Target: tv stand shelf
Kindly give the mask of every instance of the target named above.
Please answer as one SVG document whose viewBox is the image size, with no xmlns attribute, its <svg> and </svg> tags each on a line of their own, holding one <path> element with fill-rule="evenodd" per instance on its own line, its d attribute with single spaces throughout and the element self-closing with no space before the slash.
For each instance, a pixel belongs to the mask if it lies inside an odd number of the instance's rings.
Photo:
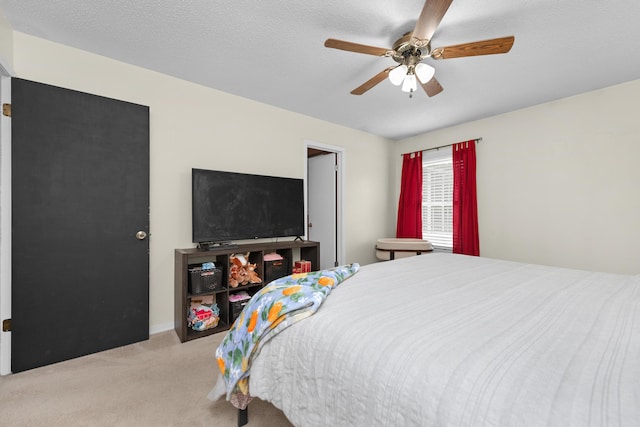
<svg viewBox="0 0 640 427">
<path fill-rule="evenodd" d="M 174 328 L 181 342 L 199 338 L 229 329 L 234 319 L 232 304 L 229 300 L 229 295 L 245 289 L 252 296 L 265 285 L 266 264 L 264 260 L 264 255 L 275 251 L 288 261 L 288 270 L 279 276 L 290 274 L 295 260 L 306 260 L 311 262 L 311 270 L 319 270 L 319 243 L 311 241 L 293 240 L 264 243 L 253 243 L 211 247 L 207 251 L 196 248 L 175 249 L 174 322 Z M 220 320 L 217 327 L 203 331 L 195 331 L 187 326 L 187 317 L 192 300 L 204 295 L 213 295 L 214 299 L 220 310 Z M 214 262 L 218 268 L 222 268 L 222 286 L 220 290 L 194 295 L 189 292 L 189 267 L 199 265 L 205 262 Z M 229 287 L 229 259 L 232 254 L 245 254 L 249 253 L 249 262 L 256 265 L 255 270 L 263 283 L 243 285 L 233 288 Z M 269 277 L 270 281 L 276 277 Z"/>
</svg>

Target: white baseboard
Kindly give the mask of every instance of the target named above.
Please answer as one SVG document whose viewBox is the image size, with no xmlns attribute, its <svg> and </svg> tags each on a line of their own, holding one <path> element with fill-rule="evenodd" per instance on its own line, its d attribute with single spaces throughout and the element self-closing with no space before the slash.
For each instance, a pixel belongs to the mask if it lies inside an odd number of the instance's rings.
<svg viewBox="0 0 640 427">
<path fill-rule="evenodd" d="M 174 329 L 174 323 L 172 323 L 174 322 L 156 325 L 151 325 L 150 327 L 149 334 L 151 335 L 163 332 L 169 331 Z"/>
</svg>

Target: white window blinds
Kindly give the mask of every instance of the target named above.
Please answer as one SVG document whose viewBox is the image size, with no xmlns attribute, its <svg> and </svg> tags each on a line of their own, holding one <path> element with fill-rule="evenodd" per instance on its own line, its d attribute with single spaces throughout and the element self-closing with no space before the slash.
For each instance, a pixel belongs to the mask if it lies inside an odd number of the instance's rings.
<svg viewBox="0 0 640 427">
<path fill-rule="evenodd" d="M 452 155 L 449 147 L 438 150 L 423 151 L 423 200 L 422 205 L 423 227 L 423 238 L 428 240 L 436 247 L 452 248 L 453 206 L 452 208 L 453 185 Z"/>
</svg>

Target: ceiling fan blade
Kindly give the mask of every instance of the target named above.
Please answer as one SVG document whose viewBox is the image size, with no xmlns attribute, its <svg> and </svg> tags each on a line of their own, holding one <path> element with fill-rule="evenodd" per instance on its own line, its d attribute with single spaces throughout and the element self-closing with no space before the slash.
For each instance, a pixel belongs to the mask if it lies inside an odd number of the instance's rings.
<svg viewBox="0 0 640 427">
<path fill-rule="evenodd" d="M 429 97 L 432 97 L 438 94 L 443 91 L 443 87 L 441 85 L 434 76 L 431 80 L 426 83 L 422 84 L 421 84 L 424 90 Z"/>
<path fill-rule="evenodd" d="M 330 38 L 325 41 L 324 46 L 329 48 L 333 48 L 347 51 L 366 54 L 378 56 L 384 56 L 392 50 L 376 47 L 354 43 Z"/>
<path fill-rule="evenodd" d="M 505 37 L 481 41 L 450 46 L 432 49 L 431 57 L 435 59 L 445 59 L 481 55 L 500 54 L 509 52 L 515 41 L 515 36 L 508 36 L 510 37 Z"/>
<path fill-rule="evenodd" d="M 415 27 L 413 31 L 411 42 L 414 46 L 423 47 L 429 43 L 438 26 L 451 4 L 453 0 L 426 0 Z"/>
<path fill-rule="evenodd" d="M 350 92 L 351 94 L 356 95 L 361 95 L 375 86 L 387 78 L 389 71 L 396 67 L 389 67 L 382 71 L 370 79 L 360 86 Z"/>
</svg>

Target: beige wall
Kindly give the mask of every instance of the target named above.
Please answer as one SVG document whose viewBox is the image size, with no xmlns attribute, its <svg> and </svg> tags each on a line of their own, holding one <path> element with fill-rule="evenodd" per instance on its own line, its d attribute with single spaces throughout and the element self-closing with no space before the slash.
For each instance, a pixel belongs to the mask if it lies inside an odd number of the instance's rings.
<svg viewBox="0 0 640 427">
<path fill-rule="evenodd" d="M 482 256 L 585 269 L 624 273 L 640 273 L 640 122 L 637 111 L 637 100 L 640 96 L 640 80 L 573 97 L 425 134 L 399 142 L 395 148 L 395 182 L 399 183 L 401 153 L 482 137 L 483 141 L 477 145 L 477 173 L 480 246 Z"/>
<path fill-rule="evenodd" d="M 11 26 L 6 18 L 4 12 L 0 8 L 0 57 L 4 65 L 13 68 L 13 32 Z"/>
<path fill-rule="evenodd" d="M 23 34 L 14 31 L 14 69 L 18 77 L 150 106 L 151 207 L 150 272 L 150 322 L 153 332 L 173 325 L 173 248 L 191 247 L 190 173 L 193 167 L 303 178 L 305 159 L 304 140 L 343 148 L 345 157 L 345 218 L 346 262 L 369 263 L 375 261 L 374 246 L 376 238 L 387 234 L 389 225 L 393 223 L 390 192 L 376 190 L 387 187 L 393 165 L 389 160 L 393 144 L 385 139 L 251 101 L 157 73 Z"/>
<path fill-rule="evenodd" d="M 478 182 L 481 252 L 483 256 L 614 272 L 638 273 L 640 222 L 636 218 L 640 208 L 640 169 L 634 166 L 640 155 L 640 123 L 634 116 L 634 100 L 640 96 L 640 80 L 396 142 L 279 109 L 13 31 L 13 65 L 15 76 L 150 106 L 151 123 L 151 189 L 150 322 L 153 331 L 169 328 L 173 322 L 173 248 L 194 246 L 190 240 L 190 168 L 196 167 L 296 177 L 304 175 L 304 140 L 336 146 L 345 149 L 345 216 L 346 262 L 373 263 L 375 238 L 394 235 L 399 182 L 401 153 L 483 136 L 478 149 Z"/>
</svg>

